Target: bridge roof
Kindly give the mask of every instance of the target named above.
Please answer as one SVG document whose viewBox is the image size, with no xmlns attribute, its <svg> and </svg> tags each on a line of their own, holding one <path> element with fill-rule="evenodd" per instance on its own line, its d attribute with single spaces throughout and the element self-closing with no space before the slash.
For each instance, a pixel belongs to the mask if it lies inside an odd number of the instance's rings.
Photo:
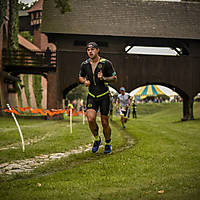
<svg viewBox="0 0 200 200">
<path fill-rule="evenodd" d="M 43 0 L 39 0 L 31 7 L 33 8 L 31 8 L 27 11 L 28 13 L 36 11 L 40 11 L 43 10 Z"/>
<path fill-rule="evenodd" d="M 116 36 L 139 37 L 148 37 L 171 38 L 200 39 L 200 3 L 196 2 L 175 2 L 157 1 L 123 0 L 71 0 L 70 4 L 72 8 L 72 12 L 68 12 L 62 15 L 59 10 L 55 8 L 54 0 L 47 0 L 49 1 L 44 1 L 43 20 L 41 28 L 42 32 L 51 33 L 73 34 L 84 35 L 99 35 Z"/>
</svg>

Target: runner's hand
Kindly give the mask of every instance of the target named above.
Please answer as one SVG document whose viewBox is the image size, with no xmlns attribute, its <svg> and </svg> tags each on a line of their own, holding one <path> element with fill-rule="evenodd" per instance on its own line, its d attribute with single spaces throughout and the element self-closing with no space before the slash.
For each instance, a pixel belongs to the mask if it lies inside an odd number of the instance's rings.
<svg viewBox="0 0 200 200">
<path fill-rule="evenodd" d="M 90 86 L 90 81 L 89 80 L 85 80 L 84 83 L 85 86 L 88 87 Z"/>
<path fill-rule="evenodd" d="M 103 74 L 101 69 L 99 73 L 98 71 L 98 78 L 101 80 L 103 80 Z"/>
</svg>

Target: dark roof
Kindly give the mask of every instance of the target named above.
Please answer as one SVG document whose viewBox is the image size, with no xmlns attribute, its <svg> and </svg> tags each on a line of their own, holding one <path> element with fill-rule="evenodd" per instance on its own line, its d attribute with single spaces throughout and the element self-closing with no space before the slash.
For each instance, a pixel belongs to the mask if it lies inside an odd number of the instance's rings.
<svg viewBox="0 0 200 200">
<path fill-rule="evenodd" d="M 200 39 L 200 3 L 195 2 L 177 2 L 155 1 L 122 0 L 71 0 L 70 4 L 73 12 L 68 12 L 62 15 L 59 10 L 55 8 L 54 0 L 49 0 L 44 2 L 43 19 L 41 28 L 42 32 L 51 33 L 77 34 L 90 35 L 124 36 L 149 37 L 176 38 L 196 39 Z"/>
<path fill-rule="evenodd" d="M 39 0 L 35 3 L 36 4 L 31 7 L 33 8 L 31 8 L 26 12 L 30 13 L 31 12 L 43 10 L 43 0 Z"/>
</svg>

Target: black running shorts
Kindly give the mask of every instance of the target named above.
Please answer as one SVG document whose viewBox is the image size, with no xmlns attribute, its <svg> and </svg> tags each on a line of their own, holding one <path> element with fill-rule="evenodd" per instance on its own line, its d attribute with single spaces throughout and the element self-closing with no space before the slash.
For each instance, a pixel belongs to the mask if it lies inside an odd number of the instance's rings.
<svg viewBox="0 0 200 200">
<path fill-rule="evenodd" d="M 87 110 L 89 109 L 93 109 L 97 112 L 100 108 L 101 115 L 107 115 L 109 114 L 110 98 L 109 94 L 107 94 L 99 98 L 95 98 L 89 95 L 88 94 L 87 101 Z"/>
<path fill-rule="evenodd" d="M 130 108 L 126 108 L 126 110 L 120 109 L 120 116 L 124 116 L 124 118 L 128 118 L 130 110 L 128 109 Z"/>
</svg>

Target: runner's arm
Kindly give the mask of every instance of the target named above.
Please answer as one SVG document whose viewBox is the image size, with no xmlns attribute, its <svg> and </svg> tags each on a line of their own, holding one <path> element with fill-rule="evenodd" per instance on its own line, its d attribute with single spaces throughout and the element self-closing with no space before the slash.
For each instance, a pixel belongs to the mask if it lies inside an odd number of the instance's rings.
<svg viewBox="0 0 200 200">
<path fill-rule="evenodd" d="M 90 83 L 90 81 L 85 78 L 87 77 L 83 77 L 79 76 L 79 82 L 83 84 L 87 87 L 89 87 Z"/>
<path fill-rule="evenodd" d="M 120 106 L 119 105 L 119 98 L 117 98 L 116 103 L 116 107 Z"/>
<path fill-rule="evenodd" d="M 103 79 L 105 82 L 112 83 L 117 81 L 117 75 L 113 67 L 112 63 L 108 60 L 106 62 L 106 66 L 105 64 L 106 68 L 105 73 L 103 77 Z"/>
<path fill-rule="evenodd" d="M 108 77 L 103 77 L 103 80 L 107 82 L 112 83 L 116 81 L 117 80 L 117 76 L 112 76 Z"/>
<path fill-rule="evenodd" d="M 87 80 L 87 77 L 86 79 L 87 75 L 85 71 L 84 62 L 81 64 L 79 75 L 79 81 L 80 83 L 86 85 L 84 86 L 88 87 L 90 86 L 90 82 L 91 81 Z"/>
<path fill-rule="evenodd" d="M 101 80 L 105 80 L 103 81 L 111 83 L 116 81 L 117 77 L 115 72 L 113 72 L 112 76 L 107 77 L 103 76 L 103 73 L 101 69 L 99 73 L 98 71 L 98 78 Z"/>
</svg>

